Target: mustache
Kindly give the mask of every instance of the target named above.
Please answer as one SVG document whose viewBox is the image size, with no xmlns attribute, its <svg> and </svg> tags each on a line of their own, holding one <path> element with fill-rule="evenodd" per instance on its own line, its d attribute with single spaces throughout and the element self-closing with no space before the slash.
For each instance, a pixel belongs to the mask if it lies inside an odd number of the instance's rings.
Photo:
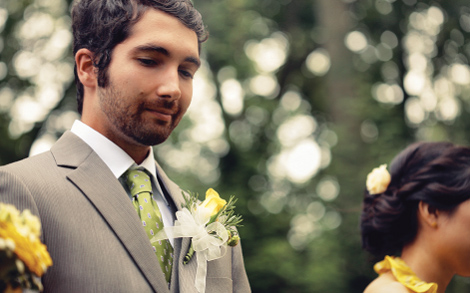
<svg viewBox="0 0 470 293">
<path fill-rule="evenodd" d="M 180 105 L 178 101 L 179 100 L 176 100 L 156 99 L 158 100 L 148 101 L 140 105 L 141 110 L 147 109 L 156 110 L 165 110 L 172 113 L 176 113 L 180 111 Z"/>
<path fill-rule="evenodd" d="M 149 102 L 145 102 L 143 105 L 144 107 L 153 109 L 156 108 L 164 108 L 170 110 L 179 108 L 179 104 L 177 100 L 171 100 L 160 99 L 153 101 Z"/>
</svg>

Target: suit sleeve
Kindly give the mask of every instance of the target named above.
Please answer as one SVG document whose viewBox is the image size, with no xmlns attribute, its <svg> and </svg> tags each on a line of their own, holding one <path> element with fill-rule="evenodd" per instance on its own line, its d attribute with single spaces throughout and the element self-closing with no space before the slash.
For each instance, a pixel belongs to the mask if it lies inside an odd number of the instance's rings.
<svg viewBox="0 0 470 293">
<path fill-rule="evenodd" d="M 38 209 L 34 200 L 32 194 L 29 189 L 23 181 L 17 176 L 5 170 L 0 168 L 0 202 L 13 205 L 19 210 L 21 211 L 26 209 L 30 210 L 33 215 L 39 216 Z"/>
</svg>

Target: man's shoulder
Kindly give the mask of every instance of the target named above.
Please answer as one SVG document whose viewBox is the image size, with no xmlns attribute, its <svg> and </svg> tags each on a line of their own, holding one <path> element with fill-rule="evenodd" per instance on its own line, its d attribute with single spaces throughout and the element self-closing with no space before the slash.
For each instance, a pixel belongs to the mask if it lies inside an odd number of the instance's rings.
<svg viewBox="0 0 470 293">
<path fill-rule="evenodd" d="M 43 170 L 52 167 L 54 167 L 60 163 L 58 160 L 67 161 L 74 157 L 79 151 L 84 149 L 85 143 L 73 133 L 69 131 L 67 131 L 56 141 L 50 149 L 45 151 L 11 163 L 1 166 L 0 167 L 0 171 L 9 171 L 14 172 L 18 170 L 30 169 L 35 170 Z M 83 156 L 87 156 L 90 152 L 90 150 L 84 152 Z"/>
<path fill-rule="evenodd" d="M 33 174 L 36 172 L 47 172 L 48 167 L 55 165 L 54 159 L 50 151 L 48 151 L 41 153 L 1 166 L 0 167 L 0 173 L 24 174 Z"/>
</svg>

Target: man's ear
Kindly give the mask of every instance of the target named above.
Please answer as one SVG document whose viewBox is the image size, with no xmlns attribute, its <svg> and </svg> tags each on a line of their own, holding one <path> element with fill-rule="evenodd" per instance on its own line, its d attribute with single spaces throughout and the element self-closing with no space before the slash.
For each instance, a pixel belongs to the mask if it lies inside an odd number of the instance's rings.
<svg viewBox="0 0 470 293">
<path fill-rule="evenodd" d="M 418 217 L 421 219 L 423 224 L 427 225 L 432 228 L 436 228 L 438 225 L 438 220 L 441 213 L 438 209 L 422 201 L 420 201 L 418 207 Z"/>
<path fill-rule="evenodd" d="M 88 49 L 83 48 L 78 50 L 75 56 L 76 68 L 78 77 L 83 85 L 86 87 L 97 87 L 97 76 L 96 69 L 93 64 L 93 60 L 94 54 Z"/>
</svg>

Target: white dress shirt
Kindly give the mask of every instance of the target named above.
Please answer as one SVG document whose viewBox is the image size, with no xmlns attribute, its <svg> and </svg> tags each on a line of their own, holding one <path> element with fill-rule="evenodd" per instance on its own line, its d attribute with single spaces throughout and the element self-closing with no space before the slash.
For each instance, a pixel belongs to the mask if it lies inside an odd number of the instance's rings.
<svg viewBox="0 0 470 293">
<path fill-rule="evenodd" d="M 164 196 L 163 192 L 157 179 L 157 172 L 155 163 L 153 150 L 151 147 L 148 155 L 144 161 L 138 166 L 131 157 L 123 150 L 113 142 L 92 128 L 80 121 L 76 119 L 70 131 L 79 137 L 93 149 L 109 168 L 118 181 L 121 177 L 130 167 L 143 168 L 151 174 L 152 180 L 152 186 L 158 207 L 159 207 L 161 213 L 164 226 L 173 226 L 175 219 L 174 213 L 171 208 L 167 200 Z M 129 196 L 130 196 L 130 190 L 123 184 Z M 169 239 L 172 245 L 173 245 L 173 239 Z"/>
</svg>

